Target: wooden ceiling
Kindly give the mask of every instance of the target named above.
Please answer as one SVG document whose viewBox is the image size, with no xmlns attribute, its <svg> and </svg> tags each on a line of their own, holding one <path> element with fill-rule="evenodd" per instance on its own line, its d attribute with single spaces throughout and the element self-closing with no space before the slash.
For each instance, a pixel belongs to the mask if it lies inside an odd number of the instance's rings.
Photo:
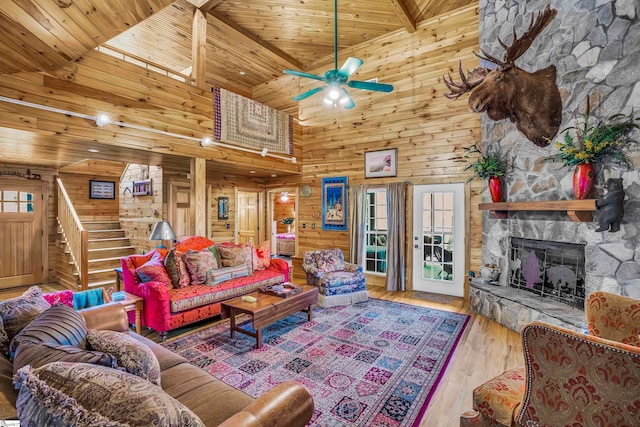
<svg viewBox="0 0 640 427">
<path fill-rule="evenodd" d="M 191 71 L 193 14 L 197 6 L 207 14 L 206 81 L 210 86 L 220 86 L 250 98 L 254 87 L 282 76 L 283 69 L 305 70 L 325 65 L 332 69 L 334 42 L 333 0 L 113 0 L 1 0 L 0 5 L 0 74 L 11 74 L 37 72 L 51 74 L 98 46 L 105 44 L 170 69 L 189 75 Z M 338 4 L 339 66 L 348 57 L 352 48 L 394 31 L 414 31 L 419 22 L 478 1 L 469 0 L 339 0 Z M 54 133 L 32 132 L 22 124 L 16 128 L 0 127 L 0 162 L 44 166 L 58 168 L 86 159 L 122 159 L 151 164 L 177 160 L 168 155 L 96 143 L 91 137 L 86 140 L 63 137 Z M 248 174 L 247 168 L 237 170 L 225 166 L 222 170 Z M 10 114 L 9 108 L 0 102 L 0 114 Z M 88 152 L 89 147 L 99 149 L 98 153 Z M 262 171 L 258 175 L 269 176 L 268 171 Z"/>
</svg>

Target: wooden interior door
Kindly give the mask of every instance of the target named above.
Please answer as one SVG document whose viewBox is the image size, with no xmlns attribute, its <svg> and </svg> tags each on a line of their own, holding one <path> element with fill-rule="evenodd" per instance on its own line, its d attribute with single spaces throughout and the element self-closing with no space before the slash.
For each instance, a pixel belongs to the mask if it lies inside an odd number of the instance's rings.
<svg viewBox="0 0 640 427">
<path fill-rule="evenodd" d="M 249 192 L 239 191 L 237 194 L 237 211 L 236 234 L 236 243 L 245 243 L 251 241 L 257 244 L 259 241 L 258 237 L 259 229 L 259 193 L 255 192 Z"/>
<path fill-rule="evenodd" d="M 42 199 L 42 182 L 34 183 L 9 180 L 10 181 L 0 181 L 0 244 L 3 248 L 0 252 L 0 288 L 8 288 L 41 283 L 43 270 L 42 255 L 43 242 L 45 238 L 43 234 Z"/>
<path fill-rule="evenodd" d="M 179 241 L 183 237 L 194 235 L 194 224 L 191 223 L 190 206 L 190 184 L 185 182 L 169 182 L 169 188 L 168 215 L 168 219 Z"/>
</svg>

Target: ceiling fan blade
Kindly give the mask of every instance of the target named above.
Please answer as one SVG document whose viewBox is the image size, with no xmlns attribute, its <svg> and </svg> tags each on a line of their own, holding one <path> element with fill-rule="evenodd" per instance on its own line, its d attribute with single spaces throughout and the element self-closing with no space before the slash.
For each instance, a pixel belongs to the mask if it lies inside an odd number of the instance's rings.
<svg viewBox="0 0 640 427">
<path fill-rule="evenodd" d="M 310 90 L 295 97 L 291 100 L 298 101 L 299 101 L 311 96 L 323 90 L 324 90 L 325 86 L 321 86 Z"/>
<path fill-rule="evenodd" d="M 371 82 L 355 81 L 348 81 L 347 84 L 349 86 L 357 89 L 377 91 L 382 92 L 390 92 L 394 89 L 392 85 Z"/>
<path fill-rule="evenodd" d="M 283 71 L 285 75 L 286 74 L 291 75 L 308 78 L 322 81 L 325 79 L 322 77 L 311 74 L 293 70 L 288 70 L 288 69 Z"/>
<path fill-rule="evenodd" d="M 356 57 L 349 57 L 340 69 L 337 74 L 342 77 L 347 78 L 352 74 L 363 64 L 363 60 Z"/>
<path fill-rule="evenodd" d="M 351 109 L 355 107 L 355 103 L 348 92 L 345 88 L 340 89 L 342 93 L 340 99 L 340 103 L 343 107 L 345 109 Z"/>
</svg>

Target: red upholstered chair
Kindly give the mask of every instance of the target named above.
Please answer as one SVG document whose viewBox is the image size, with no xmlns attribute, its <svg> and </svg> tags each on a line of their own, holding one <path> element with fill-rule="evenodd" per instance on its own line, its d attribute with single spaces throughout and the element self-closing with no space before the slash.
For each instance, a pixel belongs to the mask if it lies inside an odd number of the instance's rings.
<svg viewBox="0 0 640 427">
<path fill-rule="evenodd" d="M 460 426 L 590 426 L 602 425 L 613 426 L 638 426 L 640 418 L 640 347 L 579 333 L 540 322 L 531 322 L 523 328 L 522 333 L 525 367 L 508 371 L 475 389 L 473 393 L 474 411 L 465 411 L 460 420 Z"/>
</svg>

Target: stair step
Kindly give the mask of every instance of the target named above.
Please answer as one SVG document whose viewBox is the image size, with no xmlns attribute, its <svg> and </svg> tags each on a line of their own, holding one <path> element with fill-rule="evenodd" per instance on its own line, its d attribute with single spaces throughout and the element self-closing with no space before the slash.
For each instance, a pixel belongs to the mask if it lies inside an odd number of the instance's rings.
<svg viewBox="0 0 640 427">
<path fill-rule="evenodd" d="M 99 238 L 88 239 L 89 247 L 91 249 L 104 248 L 118 246 L 116 247 L 129 246 L 129 239 L 123 236 L 123 237 Z"/>
<path fill-rule="evenodd" d="M 88 254 L 89 260 L 98 259 L 117 257 L 120 258 L 133 254 L 135 251 L 135 246 L 123 246 L 121 247 L 102 248 L 90 249 L 88 250 Z"/>
<path fill-rule="evenodd" d="M 125 238 L 125 233 L 123 229 L 112 229 L 110 230 L 89 230 L 88 233 L 89 239 L 92 240 L 108 238 Z"/>
<path fill-rule="evenodd" d="M 89 282 L 87 286 L 90 289 L 101 287 L 110 286 L 115 286 L 115 279 L 111 280 L 109 280 L 95 281 Z"/>
<path fill-rule="evenodd" d="M 120 261 L 120 257 L 111 257 L 109 258 L 92 259 L 88 261 L 88 268 L 90 271 L 93 270 L 105 269 L 112 268 L 110 269 L 116 268 L 121 266 Z"/>
<path fill-rule="evenodd" d="M 96 230 L 104 230 L 121 229 L 120 221 L 89 221 L 87 222 L 82 222 L 83 227 L 87 230 L 91 231 Z"/>
</svg>

